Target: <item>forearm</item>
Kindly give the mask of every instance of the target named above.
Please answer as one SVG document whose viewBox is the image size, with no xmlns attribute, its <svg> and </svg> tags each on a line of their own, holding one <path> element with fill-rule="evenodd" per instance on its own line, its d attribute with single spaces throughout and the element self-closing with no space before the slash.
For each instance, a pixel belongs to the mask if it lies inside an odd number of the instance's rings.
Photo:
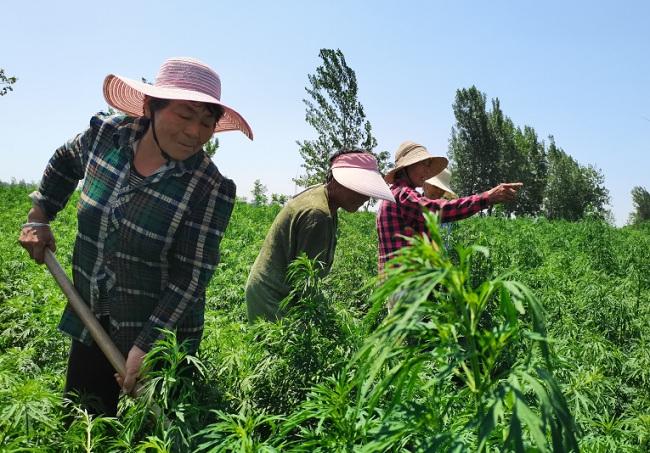
<svg viewBox="0 0 650 453">
<path fill-rule="evenodd" d="M 461 198 L 445 202 L 441 207 L 439 215 L 440 215 L 441 222 L 447 222 L 459 220 L 469 217 L 491 205 L 487 191 L 483 193 Z"/>
<path fill-rule="evenodd" d="M 29 211 L 27 217 L 27 221 L 30 223 L 49 223 L 49 219 L 44 211 L 38 204 L 34 203 L 32 207 Z"/>
</svg>

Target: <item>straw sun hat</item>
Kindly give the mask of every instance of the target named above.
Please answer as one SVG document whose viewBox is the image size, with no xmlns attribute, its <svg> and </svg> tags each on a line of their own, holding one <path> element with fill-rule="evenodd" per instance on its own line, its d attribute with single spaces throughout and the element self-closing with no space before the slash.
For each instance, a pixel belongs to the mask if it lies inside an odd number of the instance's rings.
<svg viewBox="0 0 650 453">
<path fill-rule="evenodd" d="M 192 58 L 181 57 L 167 59 L 160 68 L 157 76 L 153 85 L 110 73 L 104 80 L 103 91 L 106 102 L 111 106 L 129 115 L 138 117 L 143 115 L 144 95 L 161 99 L 195 101 L 216 104 L 224 108 L 224 114 L 215 127 L 215 132 L 239 130 L 252 140 L 253 132 L 244 118 L 235 110 L 221 102 L 221 83 L 219 75 L 203 62 Z"/>
<path fill-rule="evenodd" d="M 427 179 L 424 183 L 425 194 L 427 191 L 427 186 L 432 186 L 443 190 L 444 194 L 451 198 L 458 198 L 457 194 L 453 192 L 450 186 L 451 178 L 451 171 L 448 169 L 443 169 L 439 174 L 431 178 Z"/>
<path fill-rule="evenodd" d="M 340 184 L 356 192 L 376 199 L 380 199 L 395 202 L 394 196 L 379 172 L 377 162 L 375 158 L 372 154 L 364 152 L 365 153 L 350 153 L 342 154 L 335 159 L 331 165 L 332 176 Z"/>
<path fill-rule="evenodd" d="M 424 146 L 410 141 L 406 141 L 400 145 L 395 154 L 395 167 L 388 172 L 385 177 L 386 182 L 390 184 L 395 183 L 395 176 L 398 171 L 409 166 L 425 160 L 431 161 L 429 178 L 434 176 L 441 172 L 447 166 L 448 162 L 447 158 L 439 156 L 434 156 L 430 154 Z"/>
</svg>

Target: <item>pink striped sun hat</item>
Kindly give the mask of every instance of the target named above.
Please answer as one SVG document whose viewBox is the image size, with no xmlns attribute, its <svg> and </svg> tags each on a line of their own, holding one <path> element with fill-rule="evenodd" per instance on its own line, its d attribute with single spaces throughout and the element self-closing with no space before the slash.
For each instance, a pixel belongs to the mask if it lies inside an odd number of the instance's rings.
<svg viewBox="0 0 650 453">
<path fill-rule="evenodd" d="M 152 85 L 117 75 L 110 74 L 104 79 L 103 92 L 106 102 L 111 106 L 131 116 L 142 116 L 144 112 L 143 107 L 145 95 L 162 99 L 196 101 L 217 104 L 223 107 L 225 112 L 216 125 L 215 132 L 238 130 L 244 133 L 249 139 L 253 140 L 253 132 L 244 118 L 236 111 L 221 102 L 221 83 L 219 75 L 204 63 L 196 59 L 184 57 L 166 59 L 160 68 L 154 84 Z"/>
<path fill-rule="evenodd" d="M 350 153 L 342 154 L 333 161 L 331 167 L 333 178 L 339 183 L 345 187 L 359 193 L 376 199 L 380 199 L 395 202 L 393 195 L 378 169 L 376 158 L 370 153 L 365 152 L 361 153 Z"/>
</svg>

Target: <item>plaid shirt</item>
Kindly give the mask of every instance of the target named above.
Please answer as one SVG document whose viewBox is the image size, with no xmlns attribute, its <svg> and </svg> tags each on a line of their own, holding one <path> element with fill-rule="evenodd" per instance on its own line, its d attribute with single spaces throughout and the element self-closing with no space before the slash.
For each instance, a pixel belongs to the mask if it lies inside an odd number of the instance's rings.
<svg viewBox="0 0 650 453">
<path fill-rule="evenodd" d="M 76 288 L 95 314 L 99 315 L 99 299 L 105 297 L 109 299 L 110 336 L 125 356 L 134 344 L 146 351 L 161 337 L 160 328 L 176 329 L 179 340 L 188 339 L 197 347 L 202 335 L 205 303 L 205 289 L 219 261 L 219 246 L 234 205 L 236 188 L 234 183 L 221 175 L 209 157 L 200 152 L 183 161 L 170 161 L 158 172 L 131 186 L 129 176 L 134 153 L 132 145 L 146 133 L 149 119 L 98 115 L 91 119 L 89 128 L 57 150 L 47 166 L 38 190 L 31 195 L 33 201 L 40 206 L 51 220 L 63 208 L 80 180 L 84 180 L 78 204 L 78 229 L 73 256 L 73 279 Z M 90 334 L 69 305 L 63 313 L 59 328 L 72 337 L 87 344 L 91 344 Z"/>
<path fill-rule="evenodd" d="M 448 201 L 440 199 L 430 199 L 420 194 L 405 181 L 401 180 L 390 186 L 397 203 L 382 201 L 377 219 L 377 227 L 379 239 L 379 272 L 381 273 L 386 262 L 394 252 L 407 245 L 406 239 L 402 235 L 407 237 L 426 232 L 425 220 L 423 214 L 424 207 L 440 215 L 441 222 L 448 222 L 466 218 L 489 206 L 487 191 L 481 194 Z"/>
</svg>

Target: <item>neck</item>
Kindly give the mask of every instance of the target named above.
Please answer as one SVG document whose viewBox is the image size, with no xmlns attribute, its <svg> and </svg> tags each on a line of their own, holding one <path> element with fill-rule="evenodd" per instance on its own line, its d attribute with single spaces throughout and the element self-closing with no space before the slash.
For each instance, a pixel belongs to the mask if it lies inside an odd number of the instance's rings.
<svg viewBox="0 0 650 453">
<path fill-rule="evenodd" d="M 141 139 L 134 160 L 134 165 L 139 173 L 144 176 L 148 176 L 167 162 L 162 155 L 160 150 L 153 137 L 152 129 L 149 128 Z"/>
<path fill-rule="evenodd" d="M 340 206 L 339 198 L 338 183 L 333 179 L 326 184 L 326 188 L 329 208 L 332 213 L 336 212 Z"/>
</svg>

